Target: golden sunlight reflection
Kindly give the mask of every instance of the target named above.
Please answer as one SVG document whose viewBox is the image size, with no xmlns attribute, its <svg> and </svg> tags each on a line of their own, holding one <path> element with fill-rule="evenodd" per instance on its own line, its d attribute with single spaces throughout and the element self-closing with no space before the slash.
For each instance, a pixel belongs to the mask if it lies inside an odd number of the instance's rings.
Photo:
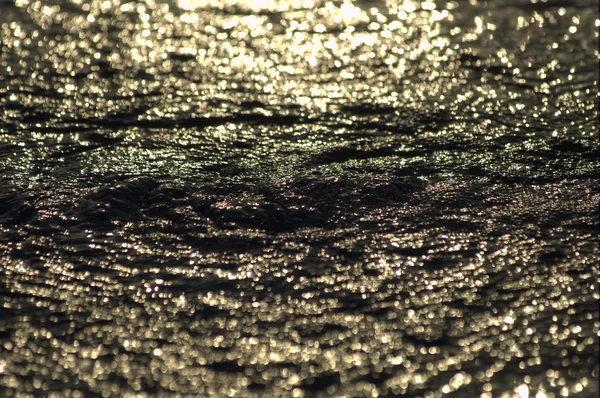
<svg viewBox="0 0 600 398">
<path fill-rule="evenodd" d="M 9 397 L 166 396 L 315 396 L 532 397 L 588 396 L 598 390 L 598 288 L 593 266 L 598 256 L 595 225 L 598 197 L 592 188 L 597 174 L 597 58 L 597 16 L 594 7 L 539 1 L 327 0 L 142 0 L 19 0 L 3 3 L 0 21 L 0 389 Z"/>
</svg>

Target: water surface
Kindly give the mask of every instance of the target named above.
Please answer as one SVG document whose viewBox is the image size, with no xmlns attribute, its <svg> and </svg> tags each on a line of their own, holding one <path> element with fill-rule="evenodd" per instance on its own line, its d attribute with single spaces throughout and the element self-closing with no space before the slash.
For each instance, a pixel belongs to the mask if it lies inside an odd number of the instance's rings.
<svg viewBox="0 0 600 398">
<path fill-rule="evenodd" d="M 0 396 L 171 396 L 520 397 L 598 396 L 598 226 L 596 97 L 597 93 L 597 1 L 420 1 L 142 1 L 16 0 L 0 4 Z"/>
</svg>

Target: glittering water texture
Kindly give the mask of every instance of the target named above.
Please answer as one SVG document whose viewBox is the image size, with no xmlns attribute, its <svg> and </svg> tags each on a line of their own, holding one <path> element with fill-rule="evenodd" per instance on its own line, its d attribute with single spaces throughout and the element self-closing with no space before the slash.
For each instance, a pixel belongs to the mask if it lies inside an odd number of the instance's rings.
<svg viewBox="0 0 600 398">
<path fill-rule="evenodd" d="M 221 1 L 213 0 L 145 1 L 19 0 L 0 4 L 0 395 L 10 397 L 174 396 L 505 397 L 595 397 L 598 393 L 597 157 L 596 152 L 597 2 L 589 0 L 401 1 Z"/>
</svg>

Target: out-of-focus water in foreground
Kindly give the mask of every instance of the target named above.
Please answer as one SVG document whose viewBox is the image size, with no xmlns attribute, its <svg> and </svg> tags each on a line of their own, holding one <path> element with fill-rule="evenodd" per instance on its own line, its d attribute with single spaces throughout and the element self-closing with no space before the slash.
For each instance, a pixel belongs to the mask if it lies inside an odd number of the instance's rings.
<svg viewBox="0 0 600 398">
<path fill-rule="evenodd" d="M 595 397 L 598 393 L 598 239 L 597 149 L 598 13 L 596 0 L 399 1 L 223 1 L 211 0 L 147 1 L 15 0 L 0 4 L 0 395 L 10 397 L 176 396 L 503 397 Z"/>
</svg>

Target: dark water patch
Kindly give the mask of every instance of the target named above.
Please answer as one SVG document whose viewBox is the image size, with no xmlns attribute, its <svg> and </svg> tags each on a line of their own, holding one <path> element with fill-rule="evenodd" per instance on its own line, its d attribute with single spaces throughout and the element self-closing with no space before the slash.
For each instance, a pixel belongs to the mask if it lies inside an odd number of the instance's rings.
<svg viewBox="0 0 600 398">
<path fill-rule="evenodd" d="M 37 212 L 34 199 L 31 195 L 16 189 L 11 189 L 7 187 L 0 190 L 0 225 L 7 226 L 14 226 L 21 225 L 30 221 L 35 217 Z"/>
<path fill-rule="evenodd" d="M 87 152 L 93 151 L 107 146 L 112 146 L 120 143 L 123 139 L 115 138 L 113 139 L 104 139 L 102 143 L 93 143 L 89 145 L 84 145 L 75 147 L 71 144 L 67 144 L 58 146 L 58 150 L 51 153 L 50 158 L 63 158 L 67 160 L 71 160 L 71 159 Z"/>
<path fill-rule="evenodd" d="M 300 228 L 312 226 L 325 226 L 328 220 L 321 213 L 304 209 L 292 208 L 285 206 L 272 203 L 266 203 L 258 205 L 237 204 L 234 203 L 226 205 L 228 208 L 222 208 L 221 205 L 214 206 L 205 213 L 212 221 L 216 223 L 222 228 L 231 229 L 244 228 L 257 229 L 275 233 L 291 231 Z"/>
<path fill-rule="evenodd" d="M 372 104 L 367 103 L 365 104 L 344 106 L 340 107 L 342 112 L 351 114 L 356 115 L 367 115 L 394 114 L 397 112 L 397 108 L 393 107 L 385 106 L 377 106 Z"/>
<path fill-rule="evenodd" d="M 158 184 L 156 181 L 144 178 L 126 182 L 113 187 L 102 188 L 84 198 L 72 209 L 66 212 L 66 216 L 79 224 L 100 225 L 110 224 L 114 221 L 124 221 L 129 220 L 138 215 L 141 208 L 148 195 Z"/>
<path fill-rule="evenodd" d="M 551 140 L 549 143 L 551 155 L 558 156 L 576 156 L 591 160 L 597 160 L 598 154 L 598 147 L 591 142 L 587 145 L 581 142 L 570 140 L 563 139 L 559 140 Z"/>
<path fill-rule="evenodd" d="M 231 361 L 225 361 L 221 362 L 214 362 L 206 365 L 206 367 L 210 369 L 218 372 L 235 373 L 240 372 L 244 372 L 245 368 L 244 366 L 240 366 L 237 362 Z"/>
<path fill-rule="evenodd" d="M 299 388 L 310 391 L 321 391 L 326 389 L 330 386 L 339 384 L 341 380 L 339 373 L 335 372 L 325 372 L 312 376 L 310 376 L 302 381 Z"/>
<path fill-rule="evenodd" d="M 393 147 L 374 148 L 376 149 L 364 150 L 351 147 L 339 147 L 318 154 L 314 156 L 312 162 L 307 166 L 311 167 L 333 163 L 342 163 L 350 160 L 363 159 L 369 159 L 395 155 L 396 151 Z"/>
<path fill-rule="evenodd" d="M 256 190 L 243 192 L 224 201 L 218 201 L 214 196 L 194 199 L 194 208 L 212 221 L 224 228 L 254 228 L 271 232 L 286 232 L 308 227 L 330 228 L 340 224 L 348 224 L 357 218 L 356 213 L 359 209 L 378 206 L 385 204 L 395 204 L 409 199 L 413 193 L 422 191 L 423 185 L 421 181 L 414 179 L 388 179 L 376 181 L 364 181 L 348 178 L 335 178 L 301 177 L 281 185 L 272 184 L 259 186 Z M 235 198 L 241 196 L 248 196 L 247 202 Z"/>
</svg>

